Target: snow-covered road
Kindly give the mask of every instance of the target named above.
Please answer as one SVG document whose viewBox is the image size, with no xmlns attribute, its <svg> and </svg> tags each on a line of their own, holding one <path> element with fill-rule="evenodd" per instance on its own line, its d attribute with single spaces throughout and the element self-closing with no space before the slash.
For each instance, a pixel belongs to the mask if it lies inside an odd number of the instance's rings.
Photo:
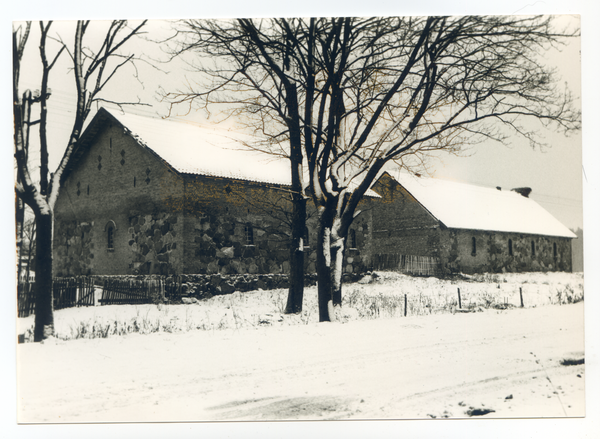
<svg viewBox="0 0 600 439">
<path fill-rule="evenodd" d="M 328 323 L 216 331 L 198 331 L 144 335 L 20 344 L 17 348 L 18 372 L 18 422 L 124 422 L 224 420 L 315 419 L 395 419 L 444 417 L 459 418 L 489 412 L 483 417 L 545 417 L 584 416 L 584 365 L 564 366 L 559 363 L 565 358 L 580 359 L 584 358 L 583 305 L 577 304 L 502 311 L 490 309 L 480 313 L 446 314 L 342 323 Z"/>
</svg>

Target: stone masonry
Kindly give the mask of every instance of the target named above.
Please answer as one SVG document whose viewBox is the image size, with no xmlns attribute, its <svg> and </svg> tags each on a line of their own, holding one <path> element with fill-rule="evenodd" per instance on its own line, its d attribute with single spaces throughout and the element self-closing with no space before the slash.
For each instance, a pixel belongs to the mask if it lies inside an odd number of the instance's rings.
<svg viewBox="0 0 600 439">
<path fill-rule="evenodd" d="M 289 270 L 289 221 L 291 208 L 286 187 L 232 179 L 178 173 L 153 152 L 139 143 L 117 120 L 107 119 L 93 126 L 94 132 L 86 137 L 65 174 L 55 211 L 54 254 L 54 276 L 90 275 L 207 274 L 233 275 L 256 274 L 287 274 Z M 353 247 L 347 251 L 344 271 L 348 273 L 364 272 L 368 268 L 371 226 L 369 212 L 359 216 L 353 225 Z M 305 268 L 309 274 L 316 272 L 316 216 L 314 210 L 309 215 L 305 240 Z"/>
</svg>

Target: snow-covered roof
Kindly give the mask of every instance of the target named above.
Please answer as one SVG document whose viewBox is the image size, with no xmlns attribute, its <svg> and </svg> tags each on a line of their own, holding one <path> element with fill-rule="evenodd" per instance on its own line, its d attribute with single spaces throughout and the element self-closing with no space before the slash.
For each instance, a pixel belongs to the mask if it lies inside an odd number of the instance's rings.
<svg viewBox="0 0 600 439">
<path fill-rule="evenodd" d="M 280 156 L 270 155 L 247 147 L 257 142 L 252 136 L 216 127 L 208 127 L 190 123 L 138 115 L 102 108 L 98 114 L 85 129 L 83 138 L 92 139 L 100 124 L 94 124 L 94 119 L 104 118 L 108 115 L 119 122 L 138 143 L 152 151 L 175 170 L 181 173 L 227 178 L 270 184 L 292 185 L 289 159 Z M 365 195 L 374 198 L 381 198 L 377 193 L 369 189 Z M 85 148 L 81 148 L 73 154 L 79 157 Z M 70 167 L 75 165 L 71 162 Z"/>
<path fill-rule="evenodd" d="M 216 128 L 204 127 L 195 124 L 177 121 L 164 120 L 105 109 L 126 128 L 137 141 L 153 151 L 177 171 L 183 173 L 222 177 L 265 183 L 289 185 L 291 180 L 289 162 L 285 159 L 251 150 L 243 143 L 252 143 L 252 138 L 234 131 Z"/>
<path fill-rule="evenodd" d="M 389 173 L 393 178 L 402 186 L 425 208 L 437 219 L 449 228 L 496 231 L 575 238 L 575 234 L 572 232 L 532 199 L 524 196 L 512 190 L 502 190 L 433 178 L 421 177 L 405 173 Z"/>
</svg>

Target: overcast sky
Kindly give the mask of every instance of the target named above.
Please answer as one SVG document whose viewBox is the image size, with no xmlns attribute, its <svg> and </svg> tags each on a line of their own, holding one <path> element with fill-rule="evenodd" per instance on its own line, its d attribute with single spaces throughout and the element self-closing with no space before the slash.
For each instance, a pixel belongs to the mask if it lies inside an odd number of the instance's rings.
<svg viewBox="0 0 600 439">
<path fill-rule="evenodd" d="M 532 197 L 568 227 L 575 228 L 583 226 L 582 199 L 581 132 L 567 137 L 556 133 L 540 130 L 540 135 L 550 145 L 545 151 L 533 150 L 525 139 L 514 136 L 507 146 L 493 142 L 488 142 L 472 147 L 467 156 L 457 157 L 441 154 L 438 160 L 431 162 L 431 170 L 434 177 L 451 179 L 486 186 L 500 186 L 508 189 L 525 186 L 533 188 Z M 195 76 L 180 59 L 163 64 L 168 58 L 159 45 L 139 39 L 127 45 L 129 49 L 149 62 L 137 62 L 137 80 L 131 67 L 124 68 L 105 90 L 104 97 L 124 101 L 140 100 L 150 105 L 130 109 L 139 113 L 166 115 L 168 107 L 158 96 L 158 88 L 168 91 L 184 88 L 187 81 L 194 81 Z M 63 56 L 51 74 L 52 97 L 49 102 L 50 121 L 49 125 L 50 141 L 50 168 L 55 169 L 63 154 L 72 118 L 72 109 L 75 96 L 67 56 Z M 560 51 L 552 50 L 544 55 L 549 65 L 557 68 L 562 79 L 578 99 L 581 94 L 580 73 L 580 39 L 573 39 Z M 39 55 L 35 45 L 40 31 L 36 23 L 32 30 L 22 70 L 21 90 L 39 88 Z M 172 34 L 171 23 L 154 19 L 146 28 L 148 39 L 160 40 Z M 58 21 L 53 24 L 52 33 L 68 41 L 73 33 L 74 21 Z M 579 26 L 579 17 L 564 15 L 559 18 L 560 25 Z M 96 34 L 101 38 L 106 23 L 98 21 L 88 32 L 88 37 Z M 202 123 L 212 123 L 203 112 L 194 112 L 187 117 Z M 184 113 L 188 108 L 178 108 L 179 113 Z M 90 46 L 94 47 L 94 41 L 87 40 Z M 38 139 L 34 133 L 33 140 Z"/>
</svg>

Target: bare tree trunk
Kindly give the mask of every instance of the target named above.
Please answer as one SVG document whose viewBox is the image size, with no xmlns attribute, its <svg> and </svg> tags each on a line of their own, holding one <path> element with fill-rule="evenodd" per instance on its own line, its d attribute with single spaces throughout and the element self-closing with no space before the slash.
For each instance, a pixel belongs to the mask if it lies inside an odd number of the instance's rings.
<svg viewBox="0 0 600 439">
<path fill-rule="evenodd" d="M 317 245 L 317 278 L 318 296 L 319 322 L 330 321 L 329 308 L 329 303 L 332 299 L 331 290 L 331 273 L 330 242 L 331 228 L 320 222 L 319 227 Z"/>
<path fill-rule="evenodd" d="M 342 303 L 342 280 L 343 270 L 344 248 L 343 241 L 341 245 L 337 244 L 332 245 L 330 250 L 331 258 L 331 276 L 332 302 L 334 307 L 341 307 Z"/>
<path fill-rule="evenodd" d="M 331 321 L 335 320 L 334 305 L 341 304 L 341 263 L 338 263 L 338 252 L 334 246 L 339 245 L 337 241 L 337 232 L 334 228 L 334 222 L 336 211 L 336 200 L 329 200 L 319 213 L 319 225 L 317 245 L 317 271 L 318 291 L 319 321 Z M 334 297 L 334 290 L 338 291 Z"/>
<path fill-rule="evenodd" d="M 337 320 L 338 311 L 342 304 L 342 286 L 343 264 L 345 249 L 345 244 L 348 227 L 342 219 L 337 217 L 337 199 L 330 199 L 319 213 L 319 226 L 317 246 L 317 271 L 318 289 L 319 321 L 333 321 Z"/>
<path fill-rule="evenodd" d="M 305 229 L 306 207 L 306 199 L 300 194 L 293 193 L 293 200 L 292 225 L 292 238 L 290 248 L 290 270 L 289 281 L 290 283 L 288 297 L 285 312 L 287 314 L 298 313 L 302 311 L 304 283 L 304 248 L 303 238 Z"/>
<path fill-rule="evenodd" d="M 34 341 L 38 342 L 54 335 L 53 302 L 52 277 L 52 247 L 53 225 L 53 216 L 51 211 L 47 213 L 36 213 L 36 273 L 35 292 L 36 296 L 34 336 Z"/>
<path fill-rule="evenodd" d="M 298 313 L 302 311 L 304 283 L 304 263 L 303 238 L 306 226 L 306 200 L 303 192 L 302 147 L 298 98 L 296 84 L 285 80 L 286 100 L 289 114 L 290 150 L 291 183 L 292 201 L 292 218 L 291 235 L 292 239 L 290 251 L 290 270 L 288 299 L 285 311 L 287 313 Z"/>
</svg>

